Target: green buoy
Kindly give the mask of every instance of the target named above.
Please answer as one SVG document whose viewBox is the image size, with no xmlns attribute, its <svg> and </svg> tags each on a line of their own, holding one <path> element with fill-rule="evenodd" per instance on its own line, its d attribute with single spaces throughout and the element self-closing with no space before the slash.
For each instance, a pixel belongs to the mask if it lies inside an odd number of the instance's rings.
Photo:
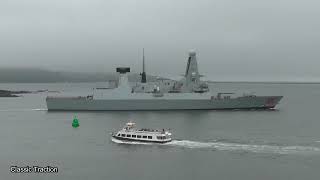
<svg viewBox="0 0 320 180">
<path fill-rule="evenodd" d="M 79 127 L 79 122 L 76 116 L 75 115 L 72 123 L 72 127 L 76 128 Z"/>
</svg>

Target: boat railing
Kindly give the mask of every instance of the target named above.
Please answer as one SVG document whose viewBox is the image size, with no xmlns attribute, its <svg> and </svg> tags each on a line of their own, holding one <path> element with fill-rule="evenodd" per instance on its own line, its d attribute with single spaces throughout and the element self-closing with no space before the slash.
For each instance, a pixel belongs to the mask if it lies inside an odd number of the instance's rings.
<svg viewBox="0 0 320 180">
<path fill-rule="evenodd" d="M 153 132 L 158 132 L 158 130 L 145 128 L 143 128 L 138 130 L 140 131 Z"/>
<path fill-rule="evenodd" d="M 166 131 L 163 129 L 161 130 L 155 129 L 141 128 L 143 129 L 139 129 L 138 131 L 145 132 L 158 132 L 164 134 L 165 134 Z"/>
</svg>

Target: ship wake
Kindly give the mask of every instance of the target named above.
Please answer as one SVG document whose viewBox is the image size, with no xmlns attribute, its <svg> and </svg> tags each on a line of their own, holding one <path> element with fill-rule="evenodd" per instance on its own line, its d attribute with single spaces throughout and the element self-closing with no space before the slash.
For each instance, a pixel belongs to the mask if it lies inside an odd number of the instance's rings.
<svg viewBox="0 0 320 180">
<path fill-rule="evenodd" d="M 115 139 L 112 139 L 113 142 L 121 144 L 144 145 L 153 145 L 168 146 L 185 148 L 194 149 L 209 149 L 222 151 L 245 152 L 261 153 L 272 154 L 295 154 L 306 155 L 315 154 L 319 155 L 320 153 L 320 148 L 316 147 L 308 146 L 280 146 L 272 145 L 244 144 L 236 143 L 214 142 L 205 142 L 185 140 L 174 140 L 170 142 L 163 144 L 149 143 L 141 142 L 123 141 Z"/>
<path fill-rule="evenodd" d="M 0 112 L 17 112 L 32 111 L 47 111 L 48 109 L 39 108 L 36 108 L 32 109 L 0 109 Z"/>
<path fill-rule="evenodd" d="M 249 152 L 260 153 L 281 154 L 320 154 L 320 148 L 316 147 L 308 146 L 284 146 L 266 145 L 244 144 L 235 143 L 213 142 L 201 142 L 185 140 L 175 140 L 167 144 L 169 145 L 188 148 L 211 148 L 216 150 L 229 151 Z"/>
</svg>

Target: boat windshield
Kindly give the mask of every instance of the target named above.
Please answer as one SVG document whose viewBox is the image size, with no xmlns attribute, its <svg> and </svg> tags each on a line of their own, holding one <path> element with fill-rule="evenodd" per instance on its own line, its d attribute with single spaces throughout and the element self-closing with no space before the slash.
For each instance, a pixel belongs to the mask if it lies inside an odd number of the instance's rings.
<svg viewBox="0 0 320 180">
<path fill-rule="evenodd" d="M 123 128 L 127 130 L 128 130 L 133 128 L 135 124 L 136 123 L 130 122 L 126 123 L 126 126 Z"/>
</svg>

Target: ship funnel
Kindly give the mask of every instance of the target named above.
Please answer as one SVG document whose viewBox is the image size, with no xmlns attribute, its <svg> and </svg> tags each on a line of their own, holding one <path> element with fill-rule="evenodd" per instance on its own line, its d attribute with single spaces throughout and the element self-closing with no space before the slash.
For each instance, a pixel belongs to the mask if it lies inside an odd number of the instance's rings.
<svg viewBox="0 0 320 180">
<path fill-rule="evenodd" d="M 146 83 L 147 82 L 146 78 L 145 65 L 145 60 L 144 51 L 144 47 L 143 49 L 143 57 L 142 68 L 141 79 L 141 83 Z"/>
</svg>

